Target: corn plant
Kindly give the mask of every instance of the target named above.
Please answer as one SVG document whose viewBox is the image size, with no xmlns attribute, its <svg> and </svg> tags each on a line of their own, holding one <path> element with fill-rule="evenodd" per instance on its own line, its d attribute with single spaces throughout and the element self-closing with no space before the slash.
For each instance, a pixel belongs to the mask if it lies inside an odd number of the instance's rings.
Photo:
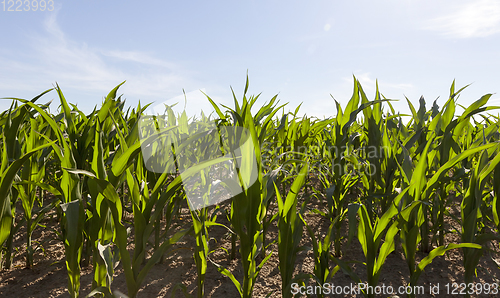
<svg viewBox="0 0 500 298">
<path fill-rule="evenodd" d="M 165 205 L 173 196 L 181 185 L 181 181 L 180 176 L 171 182 L 165 193 L 159 195 L 161 187 L 167 178 L 166 172 L 152 190 L 152 191 L 151 200 L 139 205 L 140 199 L 137 188 L 138 184 L 135 179 L 131 179 L 131 175 L 127 172 L 141 149 L 138 143 L 130 147 L 125 149 L 124 153 L 113 160 L 112 170 L 103 178 L 99 178 L 92 173 L 81 171 L 89 177 L 92 185 L 107 201 L 110 209 L 115 230 L 116 244 L 119 250 L 121 259 L 125 272 L 129 297 L 135 297 L 140 287 L 141 283 L 152 266 L 159 261 L 164 253 L 174 244 L 190 231 L 188 229 L 182 230 L 163 242 L 148 260 L 144 266 L 141 265 L 145 259 L 146 246 L 149 236 L 154 230 L 154 225 L 162 213 Z M 121 176 L 125 174 L 129 182 L 129 186 L 134 193 L 132 199 L 134 205 L 135 226 L 137 233 L 143 233 L 136 241 L 137 245 L 132 259 L 127 249 L 128 241 L 128 237 L 126 229 L 122 221 L 122 212 L 123 206 L 121 201 L 117 194 L 115 185 L 117 186 Z M 157 206 L 156 207 L 152 213 L 153 206 Z"/>
<path fill-rule="evenodd" d="M 87 219 L 88 227 L 88 234 L 89 239 L 93 245 L 93 257 L 94 277 L 90 295 L 94 295 L 100 293 L 108 296 L 112 295 L 111 286 L 114 271 L 116 254 L 112 250 L 112 241 L 114 234 L 112 215 L 108 205 L 108 201 L 104 200 L 104 196 L 98 192 L 94 184 L 90 183 L 89 188 L 91 199 L 90 206 L 87 207 L 91 214 Z M 94 151 L 91 164 L 92 173 L 93 171 L 98 179 L 106 179 L 106 173 L 104 164 L 104 160 L 109 156 L 109 150 L 103 146 L 104 133 L 98 120 L 95 128 Z"/>
<path fill-rule="evenodd" d="M 397 148 L 395 144 L 399 146 L 398 141 L 391 145 L 390 128 L 395 126 L 394 119 L 396 115 L 384 119 L 382 107 L 381 98 L 377 82 L 375 97 L 373 106 L 366 106 L 363 110 L 363 133 L 356 132 L 362 139 L 362 147 L 357 150 L 362 151 L 357 154 L 361 160 L 366 161 L 367 165 L 361 179 L 364 187 L 367 194 L 364 199 L 371 215 L 373 209 L 373 205 L 379 203 L 383 212 L 385 212 L 394 198 L 394 186 L 395 172 L 398 169 L 396 156 Z M 360 84 L 359 85 L 359 92 L 362 104 L 368 104 L 369 102 Z"/>
<path fill-rule="evenodd" d="M 31 156 L 35 155 L 39 151 L 50 146 L 54 145 L 54 142 L 46 143 L 40 146 L 34 148 L 27 152 L 11 163 L 9 161 L 7 150 L 7 142 L 5 141 L 5 137 L 2 133 L 2 140 L 1 161 L 0 172 L 1 174 L 0 183 L 0 245 L 2 249 L 7 239 L 8 241 L 4 256 L 6 264 L 5 267 L 9 268 L 11 264 L 12 243 L 13 231 L 12 229 L 14 220 L 12 204 L 12 198 L 13 194 L 12 187 L 16 175 L 23 165 L 28 161 Z"/>
<path fill-rule="evenodd" d="M 299 215 L 311 239 L 314 258 L 314 265 L 313 274 L 300 275 L 296 278 L 305 277 L 313 279 L 318 285 L 322 285 L 330 279 L 341 268 L 338 266 L 332 268 L 330 264 L 334 258 L 331 252 L 332 244 L 331 237 L 333 233 L 333 229 L 336 222 L 341 216 L 344 216 L 344 214 L 337 216 L 335 220 L 331 222 L 325 236 L 322 241 L 318 234 L 317 237 L 314 232 L 304 219 L 300 213 Z M 320 293 L 319 296 L 324 297 L 324 293 Z"/>
<path fill-rule="evenodd" d="M 72 298 L 80 295 L 80 267 L 92 264 L 93 280 L 89 296 L 110 297 L 117 294 L 113 291 L 114 268 L 121 261 L 130 297 L 135 297 L 151 267 L 162 261 L 174 244 L 187 235 L 195 237 L 194 258 L 198 275 L 196 297 L 205 296 L 205 276 L 210 261 L 234 283 L 241 297 L 251 297 L 261 269 L 271 255 L 269 246 L 277 241 L 282 297 L 292 297 L 291 285 L 310 279 L 318 285 L 326 284 L 340 268 L 358 283 L 363 282 L 353 271 L 349 262 L 339 258 L 343 250 L 341 226 L 348 223 L 347 246 L 356 235 L 363 250 L 368 286 L 376 286 L 387 256 L 400 246 L 409 270 L 409 286 L 416 286 L 423 270 L 437 257 L 452 249 L 463 249 L 466 284 L 473 282 L 477 265 L 491 240 L 498 240 L 500 205 L 498 198 L 500 180 L 499 117 L 483 114 L 499 107 L 486 106 L 491 95 L 485 95 L 455 116 L 462 88 L 457 91 L 453 82 L 448 100 L 441 109 L 435 100 L 429 110 L 423 97 L 414 105 L 407 99 L 411 119 L 405 123 L 388 100 L 381 95 L 377 86 L 374 100 L 369 100 L 356 77 L 352 96 L 344 109 L 336 100 L 337 114 L 332 118 L 322 120 L 297 116 L 301 105 L 292 113 L 277 114 L 285 105 L 278 105 L 277 95 L 253 113 L 259 96 L 247 97 L 248 77 L 241 102 L 233 93 L 234 107 L 223 110 L 207 95 L 217 118 L 188 119 L 185 113 L 175 116 L 170 106 L 166 106 L 166 115 L 154 115 L 151 128 L 142 125 L 145 106 L 125 110 L 125 102 L 117 93 L 121 83 L 106 96 L 100 108 L 87 115 L 67 101 L 58 85 L 54 88 L 60 103 L 60 110 L 53 115 L 47 105 L 36 103 L 48 90 L 31 100 L 13 98 L 12 106 L 0 115 L 0 239 L 3 266 L 12 266 L 14 240 L 20 227 L 26 225 L 26 267 L 33 266 L 37 243 L 32 231 L 41 226 L 46 213 L 52 209 L 57 211 L 61 231 L 58 235 L 64 244 L 69 293 Z M 231 257 L 235 259 L 239 248 L 243 275 L 242 281 L 210 258 L 209 234 L 212 226 L 222 226 L 231 233 Z M 311 274 L 294 274 L 298 252 L 307 248 L 299 246 L 305 228 L 311 240 L 314 268 Z M 326 234 L 315 231 L 303 218 L 315 196 L 326 208 L 312 209 L 329 223 Z M 173 235 L 171 231 L 177 211 L 186 204 L 190 207 L 192 223 Z M 140 138 L 142 133 L 166 136 L 170 155 L 147 156 L 164 144 L 155 143 L 155 136 Z M 221 195 L 220 189 L 231 190 L 231 208 L 209 207 L 216 203 L 213 197 L 228 198 Z M 462 198 L 460 218 L 448 211 L 453 203 L 453 192 Z M 446 231 L 444 222 L 449 217 L 461 226 L 457 231 Z M 446 243 L 445 235 L 452 232 L 460 234 L 461 243 Z M 268 239 L 267 230 L 275 223 L 278 227 L 278 240 Z M 57 198 L 50 204 L 43 204 L 43 192 L 49 191 Z M 230 225 L 222 225 L 216 216 L 222 211 L 226 211 Z M 154 171 L 150 165 L 155 162 L 174 171 Z M 428 253 L 420 262 L 416 262 L 416 251 Z M 133 253 L 126 249 L 131 240 L 134 244 Z M 373 293 L 364 289 L 363 296 L 372 297 Z M 210 154 L 217 151 L 223 156 L 215 158 Z M 16 210 L 16 203 L 21 203 L 22 210 Z M 186 295 L 188 288 L 180 286 Z M 133 215 L 132 222 L 124 219 Z M 128 233 L 133 226 L 134 236 Z"/>
<path fill-rule="evenodd" d="M 376 287 L 381 271 L 381 269 L 388 255 L 394 250 L 395 244 L 395 237 L 399 230 L 398 226 L 401 220 L 407 220 L 413 212 L 415 207 L 419 206 L 421 202 L 415 202 L 406 206 L 403 210 L 399 211 L 397 207 L 408 190 L 404 189 L 395 199 L 389 208 L 380 218 L 376 218 L 373 225 L 367 209 L 363 204 L 352 204 L 351 206 L 356 212 L 360 218 L 358 226 L 357 236 L 363 250 L 366 260 L 367 281 L 368 289 L 362 289 L 364 297 L 375 297 L 375 293 L 369 290 L 369 287 Z M 347 274 L 358 284 L 362 283 L 361 279 L 358 277 L 346 263 L 339 259 L 335 258 L 334 260 L 346 274 Z M 350 226 L 353 227 L 355 222 L 354 212 L 351 212 Z M 392 218 L 398 215 L 398 219 L 392 222 Z M 384 243 L 380 244 L 385 232 Z"/>
<path fill-rule="evenodd" d="M 490 194 L 486 184 L 489 179 L 491 174 L 500 162 L 500 154 L 496 154 L 496 156 L 490 160 L 489 155 L 487 150 L 483 151 L 471 177 L 468 190 L 464 196 L 461 205 L 462 233 L 462 242 L 476 243 L 482 245 L 491 240 L 496 239 L 500 239 L 497 235 L 486 233 L 478 234 L 477 223 L 480 216 L 480 209 L 483 202 L 483 196 Z M 465 282 L 467 286 L 467 297 L 469 297 L 470 286 L 476 273 L 476 268 L 483 251 L 466 247 L 463 248 L 464 256 Z M 497 153 L 497 149 L 493 152 Z"/>
<path fill-rule="evenodd" d="M 327 146 L 327 162 L 331 167 L 330 178 L 326 181 L 326 186 L 328 209 L 327 213 L 330 221 L 334 220 L 336 216 L 344 214 L 348 204 L 346 199 L 353 188 L 360 180 L 362 176 L 355 173 L 355 169 L 359 169 L 358 158 L 354 154 L 353 140 L 356 137 L 350 134 L 351 126 L 354 124 L 359 113 L 370 106 L 382 102 L 379 100 L 359 104 L 360 98 L 360 84 L 354 77 L 354 87 L 353 94 L 344 111 L 342 109 L 339 103 L 335 100 L 337 107 L 337 114 L 333 126 L 329 132 L 325 137 L 325 142 Z M 342 217 L 336 223 L 334 227 L 334 246 L 335 250 L 334 255 L 338 258 L 341 254 L 341 229 Z M 349 161 L 353 163 L 355 167 L 349 167 Z M 372 212 L 371 202 L 369 203 L 370 215 Z"/>
<path fill-rule="evenodd" d="M 240 251 L 243 270 L 243 285 L 238 281 L 231 272 L 219 265 L 215 264 L 220 272 L 230 278 L 237 288 L 242 298 L 251 297 L 257 276 L 265 262 L 270 258 L 271 254 L 267 255 L 258 265 L 257 258 L 263 248 L 263 222 L 267 212 L 267 202 L 265 202 L 267 195 L 267 182 L 270 176 L 264 176 L 262 169 L 261 149 L 260 149 L 266 135 L 266 130 L 257 126 L 250 110 L 257 98 L 251 97 L 247 99 L 246 95 L 248 88 L 248 77 L 241 107 L 234 95 L 235 109 L 231 111 L 236 125 L 247 130 L 248 134 L 242 138 L 243 141 L 250 140 L 241 144 L 241 151 L 248 155 L 241 158 L 242 162 L 237 169 L 237 174 L 242 192 L 232 198 L 230 218 L 232 229 L 238 236 L 240 241 Z M 219 114 L 220 110 L 217 106 L 216 110 L 220 116 L 225 116 L 221 113 Z M 255 173 L 257 177 L 251 177 L 249 173 Z M 251 183 L 254 178 L 255 182 Z"/>
<path fill-rule="evenodd" d="M 295 266 L 295 262 L 297 254 L 301 249 L 299 245 L 302 237 L 303 229 L 303 223 L 297 211 L 298 195 L 300 189 L 303 185 L 308 171 L 308 167 L 306 163 L 303 167 L 299 174 L 293 183 L 291 188 L 285 200 L 282 199 L 276 186 L 275 185 L 279 211 L 278 224 L 279 233 L 278 234 L 278 252 L 280 272 L 282 279 L 282 297 L 292 297 L 291 288 Z"/>
<path fill-rule="evenodd" d="M 456 104 L 455 102 L 459 94 L 466 86 L 455 92 L 455 82 L 453 82 L 450 91 L 450 97 L 443 109 L 434 115 L 434 118 L 429 125 L 429 130 L 434 131 L 437 136 L 442 136 L 442 139 L 437 146 L 435 162 L 437 168 L 442 167 L 447 161 L 451 159 L 462 151 L 466 150 L 468 146 L 476 146 L 481 144 L 476 145 L 469 141 L 464 141 L 460 142 L 460 138 L 464 136 L 464 131 L 467 126 L 470 125 L 469 121 L 472 116 L 478 113 L 498 108 L 492 106 L 488 107 L 484 107 L 491 95 L 486 95 L 482 97 L 469 106 L 460 117 L 453 119 Z M 433 229 L 434 233 L 439 235 L 438 241 L 438 245 L 444 245 L 444 216 L 446 212 L 447 198 L 447 188 L 445 184 L 451 179 L 443 179 L 436 196 L 434 200 L 435 207 L 433 209 L 437 223 Z M 459 174 L 463 172 L 459 167 L 454 167 L 455 180 Z M 429 245 L 426 241 L 425 246 Z M 463 146 L 461 149 L 460 144 Z"/>
</svg>

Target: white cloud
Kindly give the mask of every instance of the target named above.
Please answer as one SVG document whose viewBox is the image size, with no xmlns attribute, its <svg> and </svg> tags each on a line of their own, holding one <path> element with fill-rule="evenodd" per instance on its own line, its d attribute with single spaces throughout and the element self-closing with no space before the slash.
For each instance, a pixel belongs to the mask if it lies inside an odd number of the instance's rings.
<svg viewBox="0 0 500 298">
<path fill-rule="evenodd" d="M 112 49 L 99 48 L 67 37 L 58 24 L 57 11 L 47 17 L 43 24 L 44 34 L 32 36 L 28 39 L 32 47 L 25 50 L 20 53 L 3 51 L 0 55 L 0 64 L 5 75 L 0 74 L 0 89 L 17 94 L 29 90 L 37 94 L 51 87 L 57 81 L 65 93 L 72 92 L 92 96 L 93 102 L 79 102 L 79 108 L 90 108 L 100 103 L 101 97 L 105 95 L 114 87 L 122 81 L 128 81 L 119 89 L 129 98 L 135 98 L 149 102 L 163 100 L 182 92 L 182 88 L 193 90 L 199 88 L 194 80 L 189 77 L 193 74 L 178 65 L 158 58 L 148 53 L 137 51 L 127 51 Z M 197 106 L 198 96 L 189 101 L 190 105 Z M 2 96 L 9 96 L 13 94 L 2 94 Z M 96 93 L 101 95 L 94 97 Z"/>
<path fill-rule="evenodd" d="M 377 84 L 377 80 L 372 78 L 369 72 L 365 72 L 360 74 L 355 74 L 356 77 L 363 87 L 363 89 L 365 85 L 369 88 L 375 90 L 376 84 Z M 379 89 L 382 88 L 388 88 L 395 89 L 408 90 L 413 88 L 413 85 L 408 83 L 389 83 L 384 80 L 383 82 L 379 82 Z M 352 79 L 350 79 L 351 84 L 352 83 Z"/>
<path fill-rule="evenodd" d="M 467 4 L 461 6 L 453 12 L 447 15 L 433 19 L 423 28 L 425 29 L 439 32 L 447 37 L 458 38 L 485 37 L 500 32 L 500 1 L 494 0 L 480 0 L 476 1 L 471 1 Z"/>
<path fill-rule="evenodd" d="M 63 78 L 67 87 L 107 91 L 119 82 L 127 79 L 127 83 L 124 87 L 134 93 L 145 95 L 159 95 L 164 94 L 166 90 L 183 80 L 180 76 L 172 74 L 172 71 L 167 71 L 163 68 L 173 67 L 171 63 L 152 57 L 146 53 L 131 51 L 108 50 L 91 47 L 84 43 L 80 43 L 66 38 L 56 21 L 57 14 L 53 14 L 46 21 L 44 25 L 49 37 L 37 37 L 37 50 L 45 65 L 51 65 L 47 71 L 50 76 L 56 78 Z M 151 66 L 147 74 L 139 74 L 133 73 L 125 67 L 111 65 L 109 58 L 114 58 Z M 161 70 L 154 68 L 160 66 Z"/>
<path fill-rule="evenodd" d="M 363 87 L 371 90 L 371 89 L 375 90 L 376 80 L 370 78 L 370 73 L 361 73 L 359 74 L 355 74 L 356 79 L 360 82 Z M 352 84 L 353 79 L 352 78 L 348 78 L 349 82 Z"/>
<path fill-rule="evenodd" d="M 365 72 L 361 73 L 356 73 L 354 74 L 356 78 L 361 84 L 364 89 L 375 90 L 376 86 L 377 80 L 372 78 L 371 74 L 368 72 Z M 379 89 L 381 88 L 385 88 L 384 90 L 388 88 L 395 89 L 409 90 L 410 89 L 414 87 L 412 84 L 406 83 L 389 83 L 384 80 L 383 82 L 378 81 L 379 85 Z M 343 79 L 347 81 L 348 81 L 351 85 L 353 80 L 352 77 L 347 77 Z"/>
<path fill-rule="evenodd" d="M 154 58 L 145 53 L 132 51 L 122 51 L 114 50 L 112 51 L 102 51 L 103 55 L 108 57 L 115 58 L 122 60 L 144 64 L 158 66 L 172 69 L 178 67 L 173 63 Z"/>
<path fill-rule="evenodd" d="M 500 106 L 500 98 L 490 98 L 488 102 L 488 105 L 491 105 Z"/>
</svg>

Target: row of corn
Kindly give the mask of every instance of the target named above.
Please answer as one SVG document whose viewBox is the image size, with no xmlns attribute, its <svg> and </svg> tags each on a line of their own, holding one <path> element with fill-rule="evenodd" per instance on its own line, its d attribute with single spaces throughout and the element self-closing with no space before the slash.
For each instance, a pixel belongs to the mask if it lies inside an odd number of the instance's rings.
<svg viewBox="0 0 500 298">
<path fill-rule="evenodd" d="M 161 262 L 183 237 L 194 237 L 193 256 L 198 273 L 195 297 L 205 297 L 205 276 L 208 266 L 213 266 L 232 281 L 242 297 L 251 297 L 261 269 L 273 254 L 278 254 L 282 297 L 293 297 L 292 284 L 328 283 L 340 269 L 356 282 L 376 286 L 384 263 L 389 254 L 400 247 L 408 268 L 408 285 L 414 286 L 427 265 L 451 249 L 462 250 L 465 284 L 473 284 L 477 265 L 492 243 L 499 240 L 500 142 L 500 119 L 487 111 L 499 108 L 486 105 L 491 95 L 485 95 L 467 107 L 458 105 L 459 90 L 452 84 L 449 98 L 441 108 L 434 102 L 429 110 L 422 97 L 417 108 L 407 99 L 411 114 L 406 117 L 395 112 L 391 100 L 382 97 L 377 88 L 374 100 L 368 99 L 358 81 L 354 79 L 353 95 L 345 107 L 336 102 L 336 115 L 323 120 L 298 116 L 300 106 L 292 113 L 285 113 L 276 96 L 260 108 L 254 107 L 259 96 L 247 96 L 248 78 L 242 99 L 234 98 L 234 107 L 223 110 L 207 95 L 216 113 L 200 120 L 213 121 L 218 129 L 239 127 L 248 133 L 250 143 L 238 144 L 251 147 L 240 160 L 255 161 L 238 163 L 235 175 L 242 188 L 232 196 L 228 204 L 208 205 L 190 209 L 192 220 L 180 228 L 176 218 L 183 207 L 190 205 L 186 189 L 187 173 L 200 176 L 199 181 L 206 182 L 215 163 L 200 160 L 200 151 L 172 149 L 172 158 L 166 159 L 173 171 L 151 171 L 144 151 L 141 120 L 148 105 L 125 109 L 125 102 L 116 94 L 121 84 L 109 93 L 99 108 L 86 115 L 74 105 L 67 102 L 59 86 L 44 92 L 31 100 L 12 98 L 12 106 L 0 115 L 0 239 L 2 268 L 11 268 L 14 255 L 13 245 L 16 234 L 24 227 L 26 268 L 33 266 L 35 254 L 43 245 L 32 237 L 34 230 L 47 228 L 44 224 L 47 214 L 56 212 L 58 222 L 57 236 L 64 244 L 69 294 L 73 297 L 79 297 L 81 266 L 93 266 L 93 280 L 89 296 L 112 297 L 116 264 L 120 262 L 124 271 L 129 297 L 135 297 L 151 267 Z M 170 106 L 165 106 L 166 114 L 154 118 L 154 124 L 181 132 L 170 135 L 173 143 L 194 148 L 209 148 L 216 138 L 207 133 L 200 137 L 181 137 L 195 121 L 184 114 L 175 115 Z M 231 236 L 231 249 L 227 256 L 234 259 L 238 249 L 244 276 L 239 281 L 231 271 L 209 258 L 215 249 L 209 233 L 214 226 L 223 226 Z M 361 246 L 365 257 L 366 280 L 361 279 L 341 254 L 355 238 Z M 298 254 L 309 249 L 315 262 L 313 272 L 296 274 Z M 305 215 L 312 212 L 320 214 L 329 227 L 322 235 L 307 223 Z M 51 114 L 49 104 L 38 103 L 50 91 L 56 92 L 60 102 L 58 114 Z M 448 243 L 445 235 L 456 232 L 462 240 L 458 243 Z M 271 239 L 267 233 L 273 224 L 278 227 L 278 239 Z M 444 219 L 455 221 L 461 229 L 451 230 Z M 450 213 L 459 198 L 460 217 Z M 180 163 L 190 161 L 190 168 L 180 174 Z M 417 250 L 428 255 L 419 262 L 415 261 Z M 365 297 L 374 297 L 374 292 L 362 291 Z M 178 285 L 178 289 L 189 295 L 186 286 Z M 201 196 L 211 194 L 210 185 Z"/>
</svg>

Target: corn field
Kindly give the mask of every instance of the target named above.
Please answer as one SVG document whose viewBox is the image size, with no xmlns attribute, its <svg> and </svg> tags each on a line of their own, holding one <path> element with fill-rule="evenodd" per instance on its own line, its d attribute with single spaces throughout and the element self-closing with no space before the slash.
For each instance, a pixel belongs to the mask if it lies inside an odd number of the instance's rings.
<svg viewBox="0 0 500 298">
<path fill-rule="evenodd" d="M 354 284 L 366 284 L 358 290 L 361 297 L 379 296 L 369 289 L 380 284 L 382 268 L 391 254 L 400 254 L 407 266 L 405 285 L 416 286 L 427 265 L 452 250 L 461 253 L 466 298 L 477 294 L 477 266 L 482 259 L 498 255 L 500 219 L 500 118 L 493 114 L 498 107 L 487 105 L 492 94 L 486 94 L 466 108 L 458 103 L 463 88 L 456 90 L 453 82 L 447 102 L 440 108 L 435 101 L 429 109 L 422 97 L 416 105 L 406 98 L 411 115 L 401 115 L 393 109 L 393 101 L 382 96 L 377 88 L 374 99 L 369 99 L 355 77 L 352 96 L 345 106 L 336 102 L 336 114 L 324 119 L 299 116 L 300 106 L 292 113 L 274 97 L 261 106 L 255 106 L 259 97 L 247 95 L 249 84 L 247 77 L 243 97 L 234 96 L 234 107 L 219 105 L 207 95 L 216 113 L 195 119 L 173 112 L 172 107 L 165 105 L 165 113 L 148 118 L 143 117 L 149 105 L 126 109 L 124 99 L 117 95 L 120 84 L 107 95 L 100 106 L 87 115 L 66 99 L 58 85 L 30 100 L 13 97 L 11 107 L 0 114 L 0 238 L 2 271 L 11 269 L 15 257 L 24 259 L 26 269 L 36 265 L 34 255 L 48 245 L 33 239 L 35 230 L 49 229 L 45 223 L 49 213 L 58 221 L 53 234 L 64 246 L 64 259 L 67 276 L 67 291 L 71 297 L 137 297 L 152 266 L 169 266 L 163 261 L 179 248 L 185 238 L 194 239 L 195 247 L 190 247 L 197 274 L 195 290 L 190 292 L 184 284 L 178 284 L 172 292 L 175 297 L 210 297 L 205 288 L 208 267 L 216 268 L 225 283 L 231 283 L 243 298 L 252 297 L 262 269 L 272 256 L 278 256 L 281 289 L 265 294 L 269 297 L 327 297 L 327 292 L 310 293 L 304 290 L 321 288 L 340 274 L 348 276 Z M 227 259 L 239 261 L 242 272 L 237 274 L 211 257 L 223 240 L 231 244 L 229 249 L 224 249 Z M 128 290 L 123 294 L 114 290 L 113 283 L 118 265 L 122 268 Z M 84 268 L 92 268 L 91 291 L 82 292 L 80 279 Z M 310 254 L 313 269 L 309 272 L 299 271 L 298 255 Z M 344 255 L 354 245 L 361 245 L 364 259 L 347 260 Z M 328 229 L 321 233 L 307 221 L 307 214 L 316 214 Z M 59 98 L 59 107 L 54 114 L 48 104 L 39 104 L 50 92 Z M 224 228 L 228 239 L 213 239 L 211 234 L 215 228 Z M 19 250 L 12 244 L 22 231 L 25 243 Z M 189 208 L 190 219 L 179 221 L 181 210 Z M 214 125 L 193 134 L 191 128 L 198 129 L 208 123 Z M 167 136 L 168 143 L 162 144 L 159 135 Z M 450 242 L 448 235 L 456 235 L 458 241 Z M 451 213 L 453 207 L 461 210 L 458 216 Z M 277 237 L 270 237 L 271 229 L 276 229 Z M 353 268 L 363 267 L 363 275 Z"/>
</svg>

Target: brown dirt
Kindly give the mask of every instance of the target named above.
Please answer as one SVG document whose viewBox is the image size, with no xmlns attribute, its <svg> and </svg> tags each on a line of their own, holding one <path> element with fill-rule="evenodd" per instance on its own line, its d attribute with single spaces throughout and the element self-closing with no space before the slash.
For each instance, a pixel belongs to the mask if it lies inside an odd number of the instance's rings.
<svg viewBox="0 0 500 298">
<path fill-rule="evenodd" d="M 64 259 L 64 246 L 51 229 L 59 229 L 55 215 L 53 212 L 43 222 L 48 228 L 38 227 L 33 238 L 43 243 L 44 251 L 35 252 L 34 266 L 30 269 L 25 269 L 25 258 L 24 229 L 19 230 L 14 244 L 16 248 L 12 270 L 0 271 L 0 297 L 68 297 L 67 286 L 67 277 Z M 172 251 L 167 254 L 164 262 L 154 266 L 143 283 L 138 297 L 185 297 L 180 289 L 173 293 L 172 288 L 178 284 L 184 284 L 190 294 L 196 295 L 196 269 L 193 258 L 193 249 L 195 242 L 193 236 L 186 236 Z M 462 255 L 460 250 L 453 250 L 443 256 L 436 258 L 425 270 L 417 284 L 424 286 L 425 294 L 417 297 L 457 297 L 457 295 L 446 294 L 446 283 L 452 291 L 452 283 L 461 283 L 463 279 Z M 273 243 L 267 252 L 274 251 L 272 256 L 261 271 L 254 289 L 254 297 L 264 297 L 271 292 L 271 297 L 281 297 L 281 279 L 278 265 L 277 244 Z M 239 259 L 230 260 L 229 256 L 223 249 L 230 250 L 230 239 L 225 229 L 220 227 L 212 227 L 209 234 L 214 240 L 210 241 L 210 248 L 215 251 L 210 255 L 213 261 L 226 267 L 235 275 L 238 280 L 242 280 L 242 271 Z M 409 279 L 408 269 L 401 248 L 397 248 L 386 260 L 380 276 L 379 285 L 391 286 L 395 289 L 406 284 Z M 230 279 L 219 273 L 213 265 L 209 263 L 206 276 L 205 292 L 207 297 L 240 297 Z M 500 271 L 496 262 L 500 262 L 498 251 L 498 243 L 494 243 L 495 250 L 483 256 L 477 268 L 476 283 L 500 284 Z M 298 253 L 296 273 L 312 273 L 314 267 L 312 250 L 308 250 Z M 341 259 L 345 261 L 361 261 L 365 259 L 360 245 L 355 239 L 348 248 L 344 239 L 343 255 Z M 318 235 L 324 235 L 329 225 L 320 215 L 307 212 L 305 219 Z M 89 293 L 92 280 L 92 267 L 82 268 L 81 287 L 80 293 L 83 298 Z M 126 284 L 122 268 L 118 265 L 111 288 L 127 294 Z M 354 282 L 339 269 L 330 282 L 337 286 L 348 286 Z M 180 227 L 190 225 L 191 218 L 187 209 L 182 209 L 180 217 L 175 220 Z M 366 277 L 364 264 L 352 264 L 353 269 L 364 281 Z M 448 233 L 446 237 L 446 243 L 459 243 L 460 237 L 455 233 Z M 273 225 L 268 232 L 267 239 L 277 239 L 277 229 Z M 429 286 L 440 284 L 440 294 L 430 294 Z M 311 247 L 310 239 L 304 229 L 302 244 Z M 446 223 L 450 228 L 457 225 L 451 218 L 447 218 Z M 330 295 L 326 297 L 361 297 L 361 295 Z M 416 257 L 418 261 L 427 255 L 419 252 Z M 455 205 L 451 212 L 456 215 L 459 210 Z M 377 295 L 377 297 L 397 297 L 393 295 Z M 496 297 L 497 295 L 483 295 L 477 297 Z M 319 208 L 318 204 L 313 198 L 311 202 Z M 312 281 L 306 281 L 306 285 L 314 285 Z M 347 235 L 345 226 L 343 235 Z"/>
</svg>

